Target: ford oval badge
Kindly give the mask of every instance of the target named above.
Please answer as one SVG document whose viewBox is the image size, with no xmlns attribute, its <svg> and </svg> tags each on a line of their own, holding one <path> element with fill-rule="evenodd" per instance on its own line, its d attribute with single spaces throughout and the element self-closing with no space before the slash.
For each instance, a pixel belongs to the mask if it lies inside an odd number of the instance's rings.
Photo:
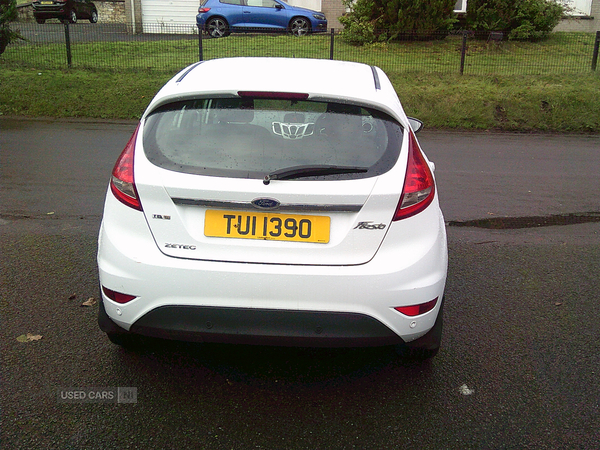
<svg viewBox="0 0 600 450">
<path fill-rule="evenodd" d="M 261 209 L 274 209 L 280 206 L 280 202 L 274 199 L 268 198 L 259 198 L 255 199 L 251 202 L 256 208 Z"/>
</svg>

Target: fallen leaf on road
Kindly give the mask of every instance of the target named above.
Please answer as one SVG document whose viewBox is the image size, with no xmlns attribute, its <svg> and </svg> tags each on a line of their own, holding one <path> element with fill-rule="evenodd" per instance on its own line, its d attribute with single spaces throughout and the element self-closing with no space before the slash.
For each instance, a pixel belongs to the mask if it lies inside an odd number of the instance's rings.
<svg viewBox="0 0 600 450">
<path fill-rule="evenodd" d="M 94 306 L 97 302 L 98 301 L 94 298 L 92 297 L 90 298 L 81 304 L 81 306 L 89 307 Z"/>
<path fill-rule="evenodd" d="M 476 391 L 473 389 L 469 389 L 467 385 L 465 384 L 463 384 L 459 389 L 460 393 L 464 395 L 471 395 Z"/>
<path fill-rule="evenodd" d="M 73 300 L 77 298 L 77 295 L 75 294 L 73 294 L 68 297 L 69 300 Z"/>
<path fill-rule="evenodd" d="M 40 335 L 34 335 L 29 333 L 18 336 L 16 339 L 20 342 L 27 342 L 36 341 L 42 339 L 42 336 Z"/>
</svg>

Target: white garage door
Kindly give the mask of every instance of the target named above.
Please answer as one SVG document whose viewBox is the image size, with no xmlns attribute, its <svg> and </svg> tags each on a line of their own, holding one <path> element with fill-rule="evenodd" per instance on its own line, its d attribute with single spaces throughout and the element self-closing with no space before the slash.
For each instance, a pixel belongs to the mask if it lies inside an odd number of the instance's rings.
<svg viewBox="0 0 600 450">
<path fill-rule="evenodd" d="M 187 34 L 197 33 L 196 22 L 196 17 L 199 5 L 199 0 L 142 0 L 142 15 L 143 33 L 150 33 Z"/>
<path fill-rule="evenodd" d="M 287 3 L 291 5 L 310 9 L 312 10 L 321 11 L 321 0 L 287 0 Z"/>
<path fill-rule="evenodd" d="M 591 8 L 592 0 L 563 0 L 562 3 L 566 5 L 569 9 L 566 13 L 575 16 L 591 16 Z"/>
</svg>

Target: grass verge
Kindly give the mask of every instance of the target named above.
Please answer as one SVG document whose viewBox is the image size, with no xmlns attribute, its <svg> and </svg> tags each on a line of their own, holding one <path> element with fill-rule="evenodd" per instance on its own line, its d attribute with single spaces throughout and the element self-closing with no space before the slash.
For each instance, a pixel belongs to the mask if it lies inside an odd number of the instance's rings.
<svg viewBox="0 0 600 450">
<path fill-rule="evenodd" d="M 596 94 L 600 88 L 600 77 L 593 75 L 516 76 L 418 75 L 412 77 L 396 76 L 392 74 L 391 78 L 408 114 L 419 118 L 434 128 L 485 130 L 563 132 L 600 133 L 600 97 Z"/>
<path fill-rule="evenodd" d="M 107 72 L 92 72 L 80 70 L 63 71 L 59 70 L 16 69 L 0 71 L 0 114 L 14 116 L 67 118 L 136 119 L 140 116 L 158 89 L 169 79 L 169 75 L 152 75 L 143 73 L 133 73 L 123 74 Z"/>
<path fill-rule="evenodd" d="M 424 121 L 428 128 L 451 129 L 526 131 L 600 133 L 600 78 L 597 74 L 540 76 L 488 76 L 441 74 L 389 74 L 407 113 Z M 136 72 L 132 73 L 99 72 L 80 70 L 5 69 L 0 72 L 0 115 L 39 117 L 74 118 L 138 119 L 155 93 L 173 74 Z"/>
</svg>

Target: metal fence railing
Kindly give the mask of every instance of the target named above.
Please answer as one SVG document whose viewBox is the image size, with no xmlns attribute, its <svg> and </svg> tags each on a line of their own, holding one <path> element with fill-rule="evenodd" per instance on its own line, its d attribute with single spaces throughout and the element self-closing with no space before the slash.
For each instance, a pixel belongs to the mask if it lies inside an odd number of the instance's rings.
<svg viewBox="0 0 600 450">
<path fill-rule="evenodd" d="M 547 40 L 536 42 L 518 42 L 506 40 L 502 34 L 494 34 L 485 39 L 466 31 L 406 37 L 402 40 L 372 44 L 360 47 L 350 45 L 343 39 L 343 34 L 335 31 L 297 37 L 286 33 L 270 34 L 255 32 L 234 33 L 225 38 L 213 39 L 200 32 L 193 24 L 144 25 L 143 34 L 132 34 L 128 24 L 48 23 L 44 24 L 28 23 L 13 23 L 12 28 L 20 32 L 25 39 L 11 44 L 0 57 L 0 64 L 7 66 L 29 67 L 39 69 L 59 69 L 70 68 L 94 70 L 129 71 L 142 70 L 172 72 L 199 60 L 235 56 L 260 56 L 335 59 L 362 62 L 378 66 L 387 72 L 397 73 L 416 72 L 473 74 L 482 75 L 528 75 L 566 73 L 582 73 L 596 70 L 600 40 L 600 33 L 554 33 Z"/>
</svg>

